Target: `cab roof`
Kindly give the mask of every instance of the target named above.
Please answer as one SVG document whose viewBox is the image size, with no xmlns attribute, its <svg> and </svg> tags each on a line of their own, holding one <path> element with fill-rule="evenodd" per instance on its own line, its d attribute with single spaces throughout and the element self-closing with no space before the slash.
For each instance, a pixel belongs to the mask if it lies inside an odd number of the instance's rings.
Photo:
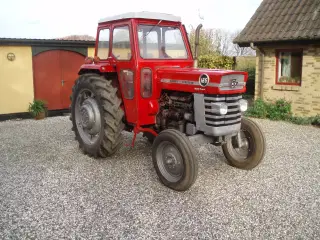
<svg viewBox="0 0 320 240">
<path fill-rule="evenodd" d="M 110 16 L 99 20 L 99 23 L 112 21 L 124 19 L 140 18 L 145 19 L 151 19 L 167 21 L 181 22 L 181 17 L 170 14 L 165 13 L 151 12 L 143 11 L 141 12 L 130 12 L 118 15 Z"/>
</svg>

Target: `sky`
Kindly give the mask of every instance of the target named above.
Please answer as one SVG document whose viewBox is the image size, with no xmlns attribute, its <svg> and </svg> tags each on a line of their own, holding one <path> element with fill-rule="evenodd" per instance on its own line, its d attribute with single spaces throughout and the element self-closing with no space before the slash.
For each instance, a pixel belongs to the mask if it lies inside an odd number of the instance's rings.
<svg viewBox="0 0 320 240">
<path fill-rule="evenodd" d="M 102 18 L 127 12 L 140 11 L 146 11 L 168 13 L 180 16 L 187 29 L 190 29 L 191 26 L 196 27 L 199 23 L 203 23 L 203 28 L 220 28 L 232 31 L 243 29 L 263 0 L 201 0 L 191 1 L 187 4 L 187 0 L 163 0 L 157 1 L 147 0 L 122 0 L 118 1 L 102 0 L 56 0 L 52 1 L 38 0 L 0 0 L 0 37 L 5 38 L 56 38 L 71 35 L 88 35 L 95 36 L 98 21 Z"/>
</svg>

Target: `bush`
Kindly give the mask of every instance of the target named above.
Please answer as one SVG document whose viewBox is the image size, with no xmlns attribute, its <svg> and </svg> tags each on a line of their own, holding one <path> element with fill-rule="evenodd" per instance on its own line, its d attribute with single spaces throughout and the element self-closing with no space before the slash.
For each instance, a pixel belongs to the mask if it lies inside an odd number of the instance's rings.
<svg viewBox="0 0 320 240">
<path fill-rule="evenodd" d="M 302 125 L 309 125 L 311 124 L 320 127 L 320 115 L 317 115 L 313 117 L 305 117 L 293 116 L 291 109 L 291 103 L 287 101 L 284 99 L 280 99 L 273 102 L 266 102 L 260 99 L 257 99 L 251 107 L 250 106 L 245 114 L 245 115 L 249 117 L 262 118 L 266 118 L 272 120 L 280 120 L 292 122 L 292 123 Z"/>
<path fill-rule="evenodd" d="M 260 99 L 258 99 L 254 102 L 253 106 L 249 107 L 247 112 L 246 115 L 249 116 L 260 118 L 267 118 L 273 120 L 284 120 L 289 119 L 292 115 L 291 108 L 291 104 L 285 100 L 284 99 L 280 99 L 270 103 L 264 101 Z"/>
<path fill-rule="evenodd" d="M 319 126 L 320 128 L 320 114 L 316 115 L 316 116 L 312 118 L 311 124 L 314 125 Z"/>
<path fill-rule="evenodd" d="M 233 57 L 214 55 L 201 55 L 203 56 L 199 56 L 199 60 L 198 64 L 200 68 L 217 69 L 227 69 L 231 70 L 233 65 Z"/>
<path fill-rule="evenodd" d="M 274 103 L 268 103 L 267 106 L 267 117 L 272 120 L 284 120 L 289 119 L 292 115 L 291 108 L 291 104 L 283 99 L 279 99 L 281 100 L 278 100 Z"/>
<path fill-rule="evenodd" d="M 253 106 L 249 107 L 246 113 L 247 117 L 248 116 L 259 118 L 267 118 L 268 110 L 268 108 L 267 103 L 260 99 L 258 99 L 254 102 Z"/>
<path fill-rule="evenodd" d="M 254 65 L 253 67 L 241 68 L 238 69 L 239 71 L 243 71 L 248 73 L 248 80 L 246 85 L 246 89 L 247 89 L 245 94 L 249 95 L 254 96 L 255 90 L 255 76 L 256 70 Z"/>
<path fill-rule="evenodd" d="M 255 68 L 256 66 L 256 56 L 236 56 L 236 65 L 235 69 L 238 70 L 246 69 L 251 68 Z"/>
<path fill-rule="evenodd" d="M 295 124 L 302 125 L 310 125 L 312 123 L 312 119 L 311 118 L 301 117 L 295 116 L 291 116 L 293 117 L 290 117 L 289 121 Z"/>
<path fill-rule="evenodd" d="M 290 118 L 290 122 L 301 125 L 311 125 L 309 124 L 320 127 L 320 116 L 319 114 L 313 117 L 301 117 L 293 116 Z"/>
</svg>

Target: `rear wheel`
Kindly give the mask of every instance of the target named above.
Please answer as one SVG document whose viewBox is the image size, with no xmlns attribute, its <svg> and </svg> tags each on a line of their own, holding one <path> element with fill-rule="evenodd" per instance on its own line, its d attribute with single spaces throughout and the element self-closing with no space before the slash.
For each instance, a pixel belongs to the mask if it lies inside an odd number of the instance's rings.
<svg viewBox="0 0 320 240">
<path fill-rule="evenodd" d="M 240 133 L 242 145 L 240 148 L 238 145 L 237 136 L 233 137 L 227 141 L 224 145 L 222 145 L 223 152 L 226 158 L 230 165 L 242 169 L 247 169 L 247 170 L 255 168 L 263 159 L 265 154 L 266 148 L 266 144 L 265 137 L 259 126 L 253 121 L 243 117 L 241 125 L 241 131 Z"/>
<path fill-rule="evenodd" d="M 190 188 L 194 183 L 197 177 L 198 169 L 198 161 L 196 157 L 195 151 L 188 138 L 183 134 L 179 131 L 174 129 L 168 129 L 161 132 L 155 139 L 153 143 L 152 156 L 154 165 L 161 182 L 166 186 L 172 189 L 179 191 L 184 191 Z"/>
<path fill-rule="evenodd" d="M 124 113 L 121 107 L 121 100 L 117 95 L 117 89 L 112 86 L 110 81 L 99 75 L 95 74 L 85 74 L 80 76 L 73 87 L 71 99 L 71 113 L 72 129 L 75 133 L 79 146 L 85 153 L 95 157 L 106 157 L 111 155 L 116 152 L 121 145 L 123 137 L 121 133 L 124 127 L 122 120 Z"/>
</svg>

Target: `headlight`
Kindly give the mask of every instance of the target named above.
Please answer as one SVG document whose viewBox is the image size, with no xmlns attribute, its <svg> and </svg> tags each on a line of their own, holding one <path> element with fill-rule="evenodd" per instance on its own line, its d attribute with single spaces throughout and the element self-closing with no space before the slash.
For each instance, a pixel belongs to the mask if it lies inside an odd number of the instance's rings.
<svg viewBox="0 0 320 240">
<path fill-rule="evenodd" d="M 228 107 L 226 103 L 212 103 L 212 107 L 211 108 L 213 113 L 214 113 L 218 114 L 223 115 L 227 114 L 228 110 Z"/>
<path fill-rule="evenodd" d="M 248 107 L 248 103 L 247 100 L 242 99 L 238 101 L 240 102 L 239 103 L 240 111 L 243 112 L 247 111 Z"/>
</svg>

